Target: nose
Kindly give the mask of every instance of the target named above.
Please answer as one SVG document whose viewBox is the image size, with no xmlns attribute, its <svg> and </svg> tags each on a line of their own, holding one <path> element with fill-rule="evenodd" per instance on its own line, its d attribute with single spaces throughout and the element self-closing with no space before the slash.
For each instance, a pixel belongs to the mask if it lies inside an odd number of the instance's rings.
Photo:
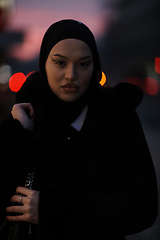
<svg viewBox="0 0 160 240">
<path fill-rule="evenodd" d="M 76 69 L 74 65 L 71 65 L 66 68 L 65 78 L 71 81 L 71 82 L 76 80 L 77 76 Z"/>
</svg>

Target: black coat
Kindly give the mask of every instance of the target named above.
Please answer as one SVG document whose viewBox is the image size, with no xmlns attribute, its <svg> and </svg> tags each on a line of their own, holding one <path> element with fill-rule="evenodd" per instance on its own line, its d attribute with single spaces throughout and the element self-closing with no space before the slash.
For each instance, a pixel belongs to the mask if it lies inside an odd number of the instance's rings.
<svg viewBox="0 0 160 240">
<path fill-rule="evenodd" d="M 83 126 L 80 132 L 78 132 L 70 126 L 59 124 L 53 126 L 48 118 L 46 122 L 46 133 L 42 134 L 38 131 L 30 131 L 23 128 L 18 120 L 8 119 L 1 123 L 0 128 L 1 138 L 0 185 L 0 223 L 4 222 L 5 214 L 5 208 L 11 205 L 9 201 L 18 186 L 24 186 L 26 175 L 29 170 L 35 167 L 36 171 L 33 185 L 33 189 L 40 190 L 39 209 L 39 226 L 33 226 L 33 231 L 38 240 L 51 239 L 121 239 L 121 237 L 141 231 L 151 226 L 155 221 L 157 214 L 157 189 L 155 173 L 152 161 L 140 122 L 135 110 L 142 98 L 142 92 L 138 87 L 127 84 L 120 84 L 112 89 L 104 89 L 101 94 L 96 100 L 94 106 L 90 106 Z"/>
</svg>

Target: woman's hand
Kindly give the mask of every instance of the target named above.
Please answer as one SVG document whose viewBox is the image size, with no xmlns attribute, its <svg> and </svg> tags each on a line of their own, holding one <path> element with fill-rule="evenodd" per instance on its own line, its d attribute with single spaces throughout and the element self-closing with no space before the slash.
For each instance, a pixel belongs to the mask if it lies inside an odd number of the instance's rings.
<svg viewBox="0 0 160 240">
<path fill-rule="evenodd" d="M 35 224 L 39 224 L 39 214 L 38 210 L 39 202 L 39 193 L 41 192 L 37 191 L 31 190 L 24 187 L 18 187 L 16 190 L 16 194 L 22 194 L 20 195 L 14 195 L 11 199 L 11 203 L 22 203 L 22 206 L 14 206 L 8 207 L 6 208 L 6 212 L 11 213 L 19 213 L 24 215 L 12 216 L 8 216 L 5 218 L 9 221 L 22 221 L 29 222 Z"/>
<path fill-rule="evenodd" d="M 23 127 L 27 129 L 32 130 L 34 129 L 34 110 L 31 104 L 29 103 L 21 103 L 19 104 L 15 104 L 12 109 L 11 113 L 14 119 L 20 120 L 19 121 L 23 126 Z"/>
</svg>

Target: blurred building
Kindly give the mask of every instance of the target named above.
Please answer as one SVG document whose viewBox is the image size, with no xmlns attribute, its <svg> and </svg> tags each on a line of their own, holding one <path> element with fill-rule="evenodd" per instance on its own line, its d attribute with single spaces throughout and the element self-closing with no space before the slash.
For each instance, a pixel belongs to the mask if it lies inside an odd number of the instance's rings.
<svg viewBox="0 0 160 240">
<path fill-rule="evenodd" d="M 138 107 L 137 111 L 142 123 L 145 134 L 153 160 L 157 176 L 158 189 L 160 194 L 160 149 L 159 145 L 160 141 L 160 26 L 160 0 L 104 0 L 105 7 L 112 10 L 113 16 L 112 24 L 105 34 L 99 45 L 102 67 L 107 75 L 108 77 L 108 85 L 113 86 L 120 82 L 128 82 L 139 85 L 145 93 L 143 103 Z M 127 237 L 128 240 L 160 240 L 160 215 L 159 213 L 155 224 L 150 228 L 140 233 Z"/>
<path fill-rule="evenodd" d="M 108 76 L 108 84 L 113 85 L 119 82 L 129 79 L 135 83 L 138 79 L 139 85 L 143 88 L 144 79 L 148 77 L 153 78 L 158 82 L 157 87 L 159 87 L 160 79 L 159 73 L 155 71 L 155 58 L 160 58 L 160 32 L 159 28 L 160 22 L 160 1 L 158 0 L 104 0 L 106 7 L 112 9 L 115 15 L 114 20 L 110 28 L 106 33 L 100 48 L 101 57 L 103 69 L 104 69 Z M 153 84 L 151 82 L 151 87 L 155 83 L 153 79 Z"/>
<path fill-rule="evenodd" d="M 14 101 L 14 96 L 9 89 L 9 85 L 8 83 L 10 78 L 12 74 L 12 68 L 8 63 L 8 52 L 9 50 L 12 46 L 13 45 L 18 42 L 22 42 L 23 38 L 23 34 L 22 32 L 18 32 L 10 31 L 6 30 L 6 27 L 9 23 L 11 19 L 15 6 L 14 0 L 0 0 L 0 121 L 1 121 L 7 116 Z"/>
</svg>

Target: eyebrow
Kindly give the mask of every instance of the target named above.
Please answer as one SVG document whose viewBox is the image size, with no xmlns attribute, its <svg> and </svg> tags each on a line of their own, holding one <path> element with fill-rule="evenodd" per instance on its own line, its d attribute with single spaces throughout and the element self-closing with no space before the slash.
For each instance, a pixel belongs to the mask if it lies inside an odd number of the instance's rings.
<svg viewBox="0 0 160 240">
<path fill-rule="evenodd" d="M 92 59 L 92 57 L 90 56 L 86 56 L 82 57 L 78 60 L 88 59 L 88 58 Z M 54 54 L 53 56 L 56 56 L 61 57 L 67 59 L 68 59 L 68 58 L 62 55 L 58 54 Z"/>
</svg>

